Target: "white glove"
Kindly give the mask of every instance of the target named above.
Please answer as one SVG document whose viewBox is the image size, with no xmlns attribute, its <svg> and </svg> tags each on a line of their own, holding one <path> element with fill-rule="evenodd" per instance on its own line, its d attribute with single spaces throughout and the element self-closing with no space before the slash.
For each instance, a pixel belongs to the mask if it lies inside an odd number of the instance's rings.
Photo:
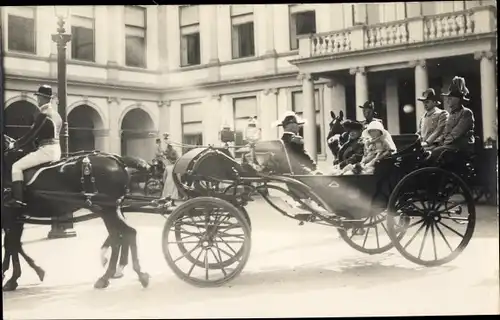
<svg viewBox="0 0 500 320">
<path fill-rule="evenodd" d="M 428 145 L 428 143 L 424 141 L 424 142 L 421 143 L 422 148 L 423 147 L 427 147 Z"/>
<path fill-rule="evenodd" d="M 8 150 L 10 150 L 14 149 L 14 142 L 9 142 L 8 146 Z"/>
</svg>

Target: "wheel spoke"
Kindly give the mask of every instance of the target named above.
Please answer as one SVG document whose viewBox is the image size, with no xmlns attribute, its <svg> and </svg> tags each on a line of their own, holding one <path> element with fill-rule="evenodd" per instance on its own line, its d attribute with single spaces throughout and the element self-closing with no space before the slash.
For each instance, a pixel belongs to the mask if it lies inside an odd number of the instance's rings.
<svg viewBox="0 0 500 320">
<path fill-rule="evenodd" d="M 187 275 L 190 276 L 192 272 L 193 271 L 196 264 L 195 262 L 192 262 L 192 265 L 190 269 L 189 270 Z M 200 257 L 202 252 L 204 251 L 203 248 L 202 248 L 199 253 L 195 260 L 198 261 L 199 257 Z"/>
<path fill-rule="evenodd" d="M 437 257 L 437 251 L 435 239 L 435 235 L 434 224 L 436 223 L 432 222 L 431 225 L 431 232 L 433 244 L 434 260 L 438 260 Z"/>
<path fill-rule="evenodd" d="M 423 218 L 418 221 L 412 223 L 407 226 L 407 230 L 408 229 L 417 225 L 423 222 L 424 222 L 424 218 Z"/>
<path fill-rule="evenodd" d="M 422 254 L 425 243 L 426 238 L 429 230 L 429 223 L 427 223 L 425 224 L 426 228 L 424 234 L 424 235 L 421 246 L 419 252 L 418 259 L 420 259 Z"/>
<path fill-rule="evenodd" d="M 465 236 L 459 233 L 459 232 L 445 224 L 444 224 L 440 221 L 437 222 L 443 226 L 457 235 L 463 238 Z"/>
<path fill-rule="evenodd" d="M 204 262 L 205 270 L 205 280 L 208 281 L 209 279 L 209 272 L 208 255 L 208 250 L 205 250 Z"/>
<path fill-rule="evenodd" d="M 223 253 L 226 255 L 231 258 L 235 256 L 236 254 L 236 253 L 233 255 L 225 250 L 221 248 L 220 247 L 216 241 L 215 243 L 215 247 L 216 245 L 218 252 L 219 250 L 219 255 L 221 251 Z M 222 256 L 221 259 L 222 261 Z"/>
<path fill-rule="evenodd" d="M 420 231 L 424 228 L 425 224 L 425 223 L 420 226 L 420 227 L 415 233 L 412 237 L 404 247 L 404 249 L 406 249 L 416 237 Z"/>
<path fill-rule="evenodd" d="M 371 228 L 366 228 L 366 231 L 363 243 L 363 247 L 365 247 L 365 246 L 368 236 L 370 229 Z"/>
<path fill-rule="evenodd" d="M 467 221 L 470 219 L 467 217 L 457 217 L 445 216 L 441 216 L 441 219 L 444 219 L 456 221 Z"/>
<path fill-rule="evenodd" d="M 237 253 L 237 252 L 221 238 L 217 235 L 216 237 L 219 237 L 219 238 L 221 241 L 221 243 L 224 243 L 234 254 L 235 256 Z"/>
<path fill-rule="evenodd" d="M 376 239 L 377 244 L 377 248 L 380 248 L 379 237 L 378 231 L 378 227 L 377 225 L 373 226 L 375 227 Z"/>
<path fill-rule="evenodd" d="M 453 253 L 453 250 L 451 246 L 447 240 L 444 234 L 441 230 L 437 224 L 435 224 L 436 228 L 447 245 L 451 253 L 452 251 Z"/>
<path fill-rule="evenodd" d="M 178 261 L 183 258 L 184 258 L 188 255 L 190 255 L 195 249 L 196 251 L 196 249 L 201 247 L 201 243 L 197 243 L 199 244 L 197 245 L 193 248 L 188 251 L 187 251 L 181 256 L 177 258 L 173 261 L 174 263 Z"/>
<path fill-rule="evenodd" d="M 213 251 L 211 247 L 210 250 L 210 251 L 214 257 L 216 261 L 217 261 L 221 268 L 221 270 L 223 273 L 226 278 L 227 276 L 227 272 L 226 272 L 222 263 L 222 258 L 219 260 Z M 220 251 L 219 254 L 220 256 Z"/>
</svg>

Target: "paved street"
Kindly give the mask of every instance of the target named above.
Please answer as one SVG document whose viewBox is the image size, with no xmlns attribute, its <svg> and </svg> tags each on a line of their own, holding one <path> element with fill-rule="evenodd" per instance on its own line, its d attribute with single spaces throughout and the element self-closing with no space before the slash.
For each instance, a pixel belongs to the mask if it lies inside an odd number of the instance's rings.
<svg viewBox="0 0 500 320">
<path fill-rule="evenodd" d="M 494 209 L 479 207 L 476 233 L 464 253 L 454 261 L 442 267 L 425 268 L 407 261 L 394 249 L 386 253 L 371 256 L 356 251 L 339 239 L 336 229 L 310 224 L 299 226 L 295 221 L 282 217 L 259 200 L 248 207 L 253 223 L 252 248 L 249 262 L 240 276 L 224 287 L 203 289 L 190 286 L 177 278 L 165 263 L 161 248 L 161 233 L 164 222 L 162 217 L 130 213 L 126 217 L 138 230 L 139 251 L 143 268 L 152 275 L 150 287 L 143 290 L 130 266 L 126 269 L 124 278 L 113 281 L 108 289 L 101 291 L 93 289 L 93 284 L 103 271 L 99 263 L 99 248 L 106 236 L 105 227 L 97 220 L 75 226 L 78 238 L 55 240 L 36 240 L 46 236 L 48 227 L 31 227 L 24 232 L 25 249 L 47 272 L 45 283 L 40 283 L 33 271 L 23 263 L 23 273 L 18 291 L 4 294 L 4 319 L 65 318 L 130 318 L 265 317 L 340 316 L 463 314 L 499 314 L 499 297 L 498 266 L 499 256 L 498 223 Z"/>
</svg>

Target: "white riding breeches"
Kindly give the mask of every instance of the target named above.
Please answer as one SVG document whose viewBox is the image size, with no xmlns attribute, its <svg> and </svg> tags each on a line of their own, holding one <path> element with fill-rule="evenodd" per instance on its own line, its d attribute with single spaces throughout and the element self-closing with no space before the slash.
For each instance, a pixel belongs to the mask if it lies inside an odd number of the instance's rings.
<svg viewBox="0 0 500 320">
<path fill-rule="evenodd" d="M 12 169 L 12 181 L 23 181 L 23 171 L 38 165 L 54 161 L 60 160 L 61 156 L 61 150 L 59 144 L 51 144 L 49 145 L 44 145 L 35 151 L 28 154 L 13 164 Z"/>
</svg>

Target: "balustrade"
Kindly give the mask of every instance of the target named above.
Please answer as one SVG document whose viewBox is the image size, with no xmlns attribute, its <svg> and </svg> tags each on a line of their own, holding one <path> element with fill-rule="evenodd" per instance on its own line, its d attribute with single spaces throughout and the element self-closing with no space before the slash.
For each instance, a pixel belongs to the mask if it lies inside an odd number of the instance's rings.
<svg viewBox="0 0 500 320">
<path fill-rule="evenodd" d="M 492 6 L 484 6 L 456 12 L 413 18 L 381 24 L 357 26 L 342 30 L 303 37 L 299 41 L 299 55 L 303 58 L 318 56 L 331 55 L 351 52 L 373 48 L 381 48 L 389 46 L 443 39 L 496 31 L 496 8 Z"/>
</svg>

